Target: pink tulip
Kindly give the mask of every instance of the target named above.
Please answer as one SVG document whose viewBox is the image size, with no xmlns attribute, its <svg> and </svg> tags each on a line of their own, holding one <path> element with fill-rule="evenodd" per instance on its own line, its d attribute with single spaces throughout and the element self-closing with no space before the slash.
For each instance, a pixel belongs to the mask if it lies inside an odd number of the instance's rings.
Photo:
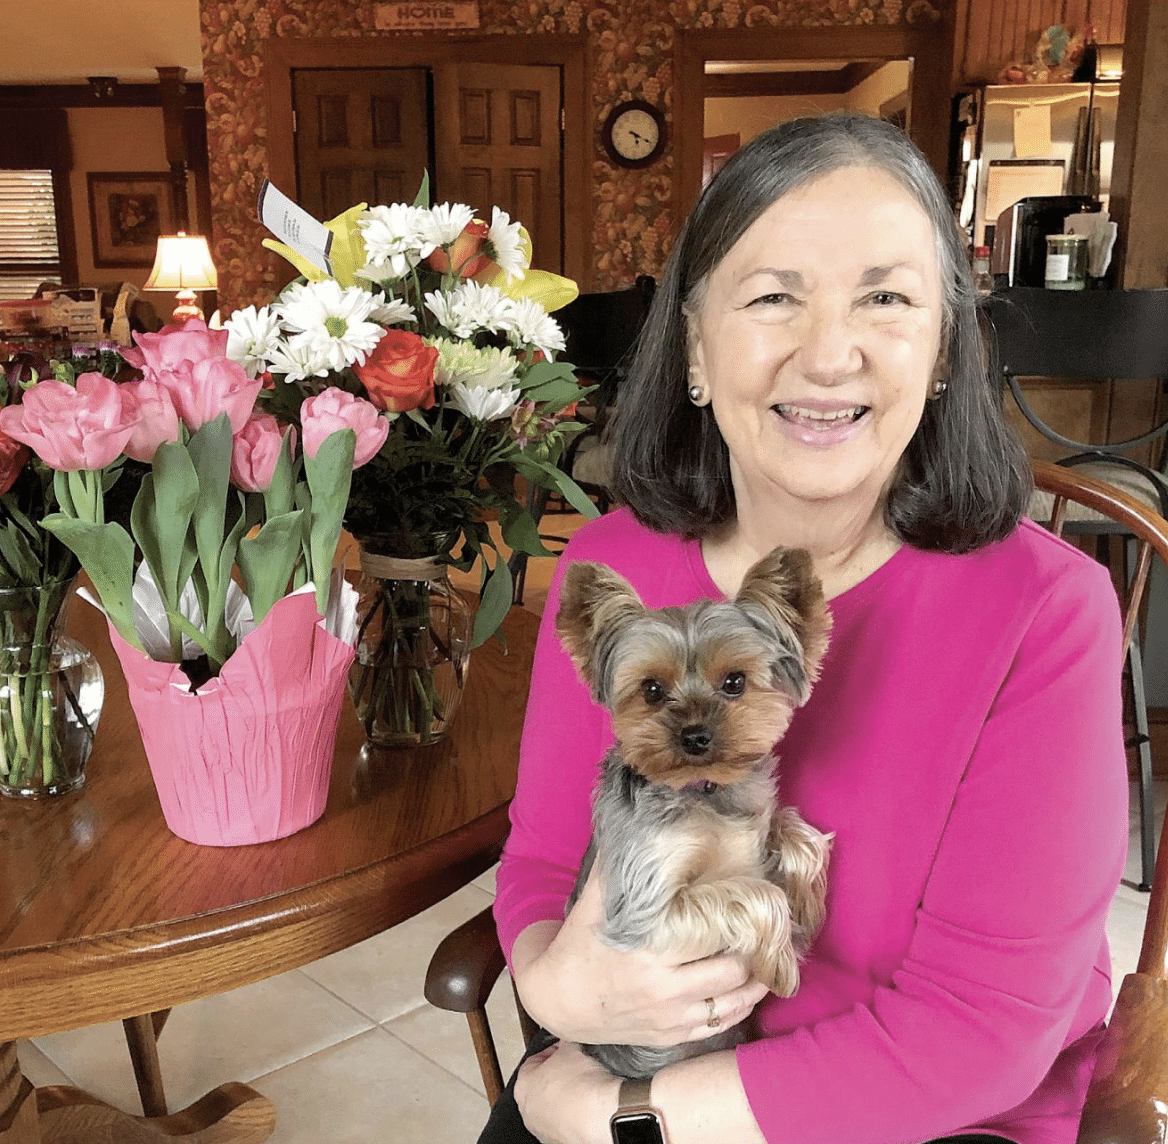
<svg viewBox="0 0 1168 1144">
<path fill-rule="evenodd" d="M 120 386 L 122 401 L 128 418 L 134 421 L 133 431 L 123 450 L 128 456 L 141 462 L 150 463 L 161 443 L 178 441 L 180 437 L 180 419 L 170 392 L 166 387 L 151 379 L 145 378 L 139 381 L 126 383 Z"/>
<path fill-rule="evenodd" d="M 0 429 L 11 437 L 28 445 L 52 468 L 67 471 L 103 469 L 121 454 L 134 428 L 133 420 L 124 409 L 118 385 L 98 373 L 85 373 L 77 378 L 76 387 L 57 381 L 42 381 L 24 393 L 21 403 L 0 409 Z"/>
<path fill-rule="evenodd" d="M 262 384 L 262 378 L 251 379 L 242 365 L 224 357 L 203 359 L 194 363 L 185 377 L 179 374 L 161 374 L 153 375 L 159 383 L 167 389 L 184 424 L 193 432 L 222 413 L 227 412 L 233 433 L 239 432 L 247 422 Z"/>
<path fill-rule="evenodd" d="M 181 325 L 167 326 L 157 333 L 133 333 L 137 348 L 122 349 L 121 354 L 126 361 L 148 374 L 188 373 L 191 365 L 206 358 L 225 357 L 229 334 L 227 330 L 209 330 L 205 323 L 198 319 L 191 319 Z"/>
<path fill-rule="evenodd" d="M 336 387 L 328 387 L 319 394 L 304 401 L 301 407 L 302 440 L 305 453 L 314 458 L 321 444 L 332 432 L 343 429 L 353 429 L 357 436 L 353 469 L 363 465 L 373 458 L 385 442 L 389 429 L 389 423 L 372 403 Z"/>
<path fill-rule="evenodd" d="M 266 492 L 270 486 L 283 444 L 283 434 L 275 417 L 265 413 L 254 413 L 240 431 L 234 435 L 231 465 L 231 480 L 237 487 L 249 492 Z M 292 444 L 295 445 L 295 430 L 292 429 Z"/>
</svg>

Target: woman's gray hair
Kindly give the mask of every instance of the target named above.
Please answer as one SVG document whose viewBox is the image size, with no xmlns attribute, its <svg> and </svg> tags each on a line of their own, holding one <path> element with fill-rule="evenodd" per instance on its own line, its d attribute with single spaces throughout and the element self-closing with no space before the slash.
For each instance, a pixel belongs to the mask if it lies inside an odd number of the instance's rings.
<svg viewBox="0 0 1168 1144">
<path fill-rule="evenodd" d="M 918 548 L 960 553 L 1006 537 L 1025 510 L 1032 485 L 1026 451 L 1002 413 L 1000 382 L 990 368 L 964 242 L 942 187 L 924 156 L 900 129 L 885 121 L 854 113 L 839 113 L 781 123 L 756 137 L 734 154 L 703 191 L 675 244 L 636 348 L 613 428 L 614 466 L 613 493 L 649 528 L 690 538 L 703 537 L 735 515 L 727 449 L 709 406 L 696 407 L 688 400 L 689 344 L 687 313 L 696 312 L 711 272 L 758 217 L 777 200 L 811 180 L 845 167 L 874 167 L 893 177 L 920 205 L 933 227 L 943 289 L 942 352 L 947 388 L 942 397 L 926 402 L 922 419 L 903 456 L 886 502 L 886 523 L 901 540 Z"/>
</svg>

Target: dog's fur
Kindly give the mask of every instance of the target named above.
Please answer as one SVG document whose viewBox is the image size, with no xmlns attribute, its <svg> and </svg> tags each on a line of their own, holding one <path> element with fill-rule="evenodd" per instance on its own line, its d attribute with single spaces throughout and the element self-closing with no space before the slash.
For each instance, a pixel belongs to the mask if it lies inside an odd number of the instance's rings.
<svg viewBox="0 0 1168 1144">
<path fill-rule="evenodd" d="M 799 962 L 824 920 L 826 866 L 831 838 L 808 825 L 793 808 L 776 806 L 774 745 L 784 734 L 794 708 L 806 701 L 825 650 L 830 620 L 809 556 L 804 550 L 777 549 L 750 569 L 734 602 L 704 600 L 683 608 L 646 609 L 629 583 L 608 567 L 584 562 L 569 565 L 561 591 L 557 633 L 595 699 L 611 711 L 616 743 L 604 759 L 593 808 L 593 833 L 568 910 L 596 860 L 604 889 L 604 939 L 618 949 L 646 949 L 688 961 L 728 950 L 746 956 L 755 977 L 781 996 L 793 995 L 799 983 Z M 618 1075 L 646 1078 L 668 1063 L 740 1042 L 745 1036 L 741 1025 L 695 1042 L 664 1048 L 623 1045 L 584 1045 L 585 1051 Z"/>
</svg>

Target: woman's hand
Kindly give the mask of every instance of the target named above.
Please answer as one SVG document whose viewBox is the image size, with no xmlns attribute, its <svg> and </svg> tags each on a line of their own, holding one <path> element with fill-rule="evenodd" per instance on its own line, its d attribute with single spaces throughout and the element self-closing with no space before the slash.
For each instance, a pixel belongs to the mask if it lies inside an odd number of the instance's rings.
<svg viewBox="0 0 1168 1144">
<path fill-rule="evenodd" d="M 707 998 L 712 999 L 720 1030 L 744 1021 L 768 989 L 751 978 L 748 967 L 740 956 L 720 955 L 681 964 L 652 952 L 615 950 L 601 940 L 603 913 L 601 888 L 595 866 L 572 910 L 550 941 L 529 930 L 520 936 L 512 955 L 516 979 L 525 1007 L 538 1023 L 565 1041 L 663 1046 L 707 1038 L 713 1031 Z"/>
<path fill-rule="evenodd" d="M 576 1044 L 560 1042 L 525 1061 L 517 1075 L 514 1092 L 525 1126 L 544 1144 L 610 1144 L 608 1123 L 618 1104 L 619 1080 L 600 1065 L 583 1054 Z"/>
</svg>

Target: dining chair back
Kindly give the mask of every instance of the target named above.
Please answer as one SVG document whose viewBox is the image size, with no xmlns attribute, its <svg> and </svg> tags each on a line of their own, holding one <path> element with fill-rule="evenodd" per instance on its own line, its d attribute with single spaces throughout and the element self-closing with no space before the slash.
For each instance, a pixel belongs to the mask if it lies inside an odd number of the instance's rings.
<svg viewBox="0 0 1168 1144">
<path fill-rule="evenodd" d="M 1161 835 L 1159 851 L 1155 858 L 1142 943 L 1136 970 L 1124 978 L 1100 1050 L 1079 1131 L 1078 1144 L 1128 1144 L 1168 1140 L 1168 850 Z M 1052 497 L 1050 529 L 1061 536 L 1072 505 L 1084 505 L 1121 524 L 1135 539 L 1137 551 L 1133 575 L 1121 588 L 1125 656 L 1138 628 L 1140 608 L 1154 555 L 1168 563 L 1168 520 L 1132 496 L 1079 470 L 1039 461 L 1034 462 L 1035 484 Z"/>
</svg>

